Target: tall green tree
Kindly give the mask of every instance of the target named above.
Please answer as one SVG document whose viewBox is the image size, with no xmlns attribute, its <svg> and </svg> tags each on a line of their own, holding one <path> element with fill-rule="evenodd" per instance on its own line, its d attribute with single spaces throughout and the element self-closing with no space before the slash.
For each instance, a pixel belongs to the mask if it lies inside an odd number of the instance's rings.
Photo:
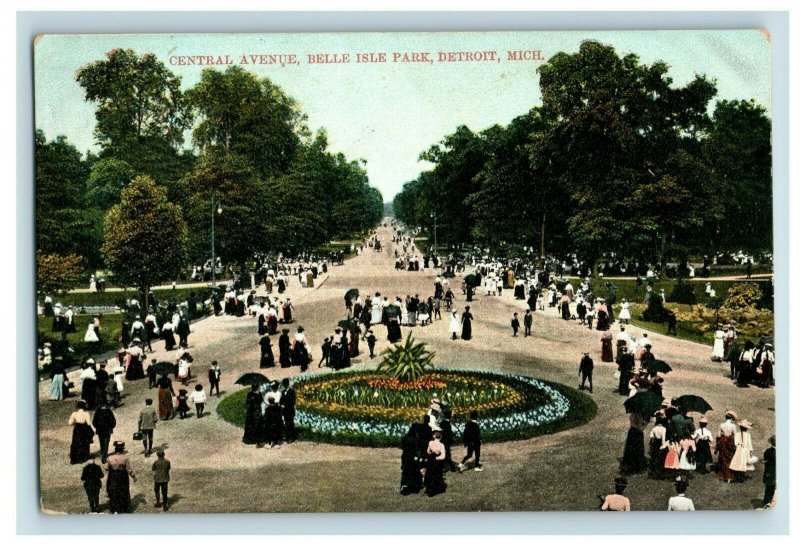
<svg viewBox="0 0 800 546">
<path fill-rule="evenodd" d="M 266 237 L 266 225 L 274 221 L 265 211 L 271 193 L 267 185 L 245 159 L 240 156 L 233 154 L 207 152 L 185 179 L 189 196 L 186 216 L 191 229 L 189 240 L 189 255 L 196 264 L 210 258 L 211 214 L 215 216 L 215 254 L 225 263 L 235 264 L 241 272 L 255 252 L 264 252 L 270 249 L 270 243 Z"/>
<path fill-rule="evenodd" d="M 187 92 L 187 97 L 198 118 L 193 134 L 194 143 L 202 151 L 214 150 L 218 152 L 235 153 L 248 160 L 262 177 L 276 176 L 287 172 L 296 154 L 300 141 L 300 135 L 305 132 L 303 125 L 304 117 L 297 108 L 295 102 L 267 78 L 261 79 L 237 66 L 233 66 L 222 72 L 210 68 L 203 71 L 200 81 Z"/>
<path fill-rule="evenodd" d="M 168 201 L 166 189 L 157 185 L 149 176 L 137 176 L 122 191 L 120 203 L 111 207 L 105 216 L 104 225 L 105 240 L 101 250 L 118 284 L 138 287 L 144 295 L 143 306 L 148 306 L 150 288 L 158 283 L 176 278 L 186 263 L 186 249 L 187 227 L 180 207 Z"/>
<path fill-rule="evenodd" d="M 538 69 L 544 109 L 555 122 L 552 138 L 560 153 L 553 157 L 555 170 L 572 195 L 576 210 L 568 222 L 570 234 L 583 254 L 593 261 L 603 253 L 630 248 L 631 242 L 642 238 L 642 222 L 654 224 L 648 244 L 661 247 L 660 257 L 663 268 L 672 251 L 670 241 L 686 221 L 674 215 L 652 216 L 652 210 L 630 207 L 630 198 L 643 183 L 671 181 L 690 193 L 691 199 L 700 201 L 709 194 L 704 191 L 694 192 L 675 171 L 684 168 L 678 159 L 695 150 L 697 137 L 708 125 L 707 107 L 716 92 L 714 83 L 700 75 L 683 87 L 674 86 L 665 63 L 642 64 L 636 55 L 630 54 L 620 57 L 612 47 L 593 41 L 586 41 L 575 54 L 558 53 Z M 697 225 L 704 221 L 696 216 L 691 223 Z"/>
<path fill-rule="evenodd" d="M 703 154 L 710 167 L 720 197 L 725 201 L 725 217 L 714 226 L 707 239 L 715 242 L 719 250 L 760 252 L 771 251 L 773 240 L 772 205 L 772 188 L 771 123 L 764 108 L 752 101 L 718 101 L 714 110 L 711 126 L 703 143 Z"/>
<path fill-rule="evenodd" d="M 105 210 L 118 203 L 123 189 L 135 177 L 135 171 L 127 162 L 112 158 L 97 160 L 92 166 L 87 182 L 87 193 L 86 197 L 87 203 L 94 207 Z"/>
<path fill-rule="evenodd" d="M 86 192 L 86 181 L 89 174 L 89 167 L 76 148 L 67 141 L 66 137 L 60 136 L 53 141 L 47 142 L 45 134 L 39 129 L 35 135 L 35 180 L 36 184 L 35 207 L 37 250 L 50 254 L 73 254 L 85 257 L 83 265 L 88 268 L 100 266 L 101 260 L 99 250 L 102 234 L 101 218 L 98 211 L 87 205 Z"/>
<path fill-rule="evenodd" d="M 78 70 L 76 78 L 85 91 L 86 100 L 97 104 L 95 137 L 101 145 L 115 147 L 146 137 L 156 137 L 176 147 L 182 145 L 184 132 L 192 125 L 191 114 L 180 87 L 181 78 L 174 75 L 153 53 L 146 53 L 140 56 L 133 49 L 113 49 L 106 54 L 106 59 L 92 62 Z"/>
</svg>

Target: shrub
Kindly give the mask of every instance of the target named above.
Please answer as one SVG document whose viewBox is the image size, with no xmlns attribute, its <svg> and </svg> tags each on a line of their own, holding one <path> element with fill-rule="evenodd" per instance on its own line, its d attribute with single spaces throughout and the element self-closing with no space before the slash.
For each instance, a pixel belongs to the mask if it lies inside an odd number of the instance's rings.
<svg viewBox="0 0 800 546">
<path fill-rule="evenodd" d="M 378 371 L 392 376 L 401 381 L 417 381 L 425 371 L 429 371 L 433 369 L 432 359 L 436 354 L 427 350 L 427 344 L 420 342 L 414 342 L 410 331 L 404 343 L 388 347 L 381 353 L 383 358 L 377 369 Z"/>
<path fill-rule="evenodd" d="M 763 293 L 760 287 L 755 283 L 738 283 L 731 286 L 728 291 L 722 306 L 723 308 L 734 309 L 739 309 L 756 306 L 762 298 Z"/>
<path fill-rule="evenodd" d="M 662 323 L 666 322 L 667 318 L 667 313 L 660 295 L 653 292 L 648 297 L 648 308 L 643 312 L 642 317 L 645 321 L 651 322 Z"/>
<path fill-rule="evenodd" d="M 691 283 L 680 280 L 673 286 L 673 289 L 667 299 L 668 302 L 673 303 L 680 303 L 692 305 L 697 304 L 697 296 Z"/>
</svg>

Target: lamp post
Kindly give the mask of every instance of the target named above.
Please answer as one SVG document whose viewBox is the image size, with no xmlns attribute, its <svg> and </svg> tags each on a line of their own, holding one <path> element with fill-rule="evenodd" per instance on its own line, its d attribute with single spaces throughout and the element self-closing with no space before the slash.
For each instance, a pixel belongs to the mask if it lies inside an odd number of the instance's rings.
<svg viewBox="0 0 800 546">
<path fill-rule="evenodd" d="M 217 214 L 221 214 L 222 208 L 219 201 L 215 201 L 214 194 L 212 191 L 211 204 L 211 262 L 212 286 L 216 288 L 216 267 L 215 244 L 215 208 Z"/>
<path fill-rule="evenodd" d="M 437 245 L 437 215 L 434 211 L 430 216 L 434 221 L 434 246 L 433 251 L 434 255 L 436 255 Z"/>
</svg>

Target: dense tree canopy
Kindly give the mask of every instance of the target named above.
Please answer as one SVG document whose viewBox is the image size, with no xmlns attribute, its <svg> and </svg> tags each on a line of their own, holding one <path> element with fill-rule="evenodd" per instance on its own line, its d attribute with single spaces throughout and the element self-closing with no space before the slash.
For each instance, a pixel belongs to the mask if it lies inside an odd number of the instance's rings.
<svg viewBox="0 0 800 546">
<path fill-rule="evenodd" d="M 305 117 L 290 96 L 272 82 L 234 66 L 223 72 L 208 68 L 194 87 L 183 90 L 180 79 L 151 53 L 140 54 L 128 49 L 113 49 L 102 59 L 83 66 L 75 76 L 88 101 L 96 105 L 95 137 L 100 149 L 83 157 L 62 135 L 49 143 L 41 130 L 36 133 L 36 201 L 37 247 L 48 259 L 44 264 L 59 277 L 39 286 L 42 290 L 64 285 L 63 280 L 85 267 L 84 275 L 107 265 L 118 282 L 143 288 L 176 278 L 182 270 L 210 258 L 211 215 L 214 210 L 216 252 L 224 262 L 244 269 L 256 253 L 308 251 L 335 238 L 345 239 L 360 236 L 382 218 L 383 197 L 369 182 L 364 162 L 330 151 L 324 128 L 312 137 L 305 125 Z M 192 129 L 193 150 L 182 149 L 185 133 Z"/>
<path fill-rule="evenodd" d="M 144 291 L 146 308 L 149 288 L 157 283 L 171 280 L 177 277 L 181 269 L 186 263 L 186 248 L 187 226 L 179 206 L 168 201 L 166 189 L 157 185 L 149 176 L 138 176 L 121 192 L 121 202 L 111 207 L 104 218 L 104 242 L 102 248 L 103 255 L 114 274 L 115 281 L 124 286 L 134 286 Z"/>
<path fill-rule="evenodd" d="M 540 251 L 561 257 L 575 252 L 590 263 L 610 253 L 662 263 L 694 254 L 743 249 L 762 252 L 771 248 L 770 122 L 761 106 L 742 101 L 710 103 L 717 93 L 714 81 L 699 75 L 683 86 L 675 85 L 664 63 L 643 64 L 635 54 L 620 57 L 612 47 L 588 40 L 574 53 L 558 53 L 538 69 L 543 103 L 504 127 L 493 126 L 477 134 L 463 126 L 421 155 L 435 166 L 407 184 L 393 202 L 396 217 L 413 226 L 432 227 L 431 212 L 439 212 L 439 241 L 494 243 L 506 241 L 540 247 Z M 457 217 L 461 225 L 449 226 Z"/>
<path fill-rule="evenodd" d="M 263 177 L 275 176 L 286 172 L 294 159 L 304 128 L 302 124 L 304 117 L 297 108 L 293 100 L 267 78 L 259 79 L 253 74 L 237 66 L 231 66 L 224 72 L 209 68 L 203 71 L 200 82 L 186 94 L 189 103 L 198 114 L 198 122 L 193 131 L 194 142 L 199 149 L 237 154 L 249 161 L 254 169 Z"/>
</svg>

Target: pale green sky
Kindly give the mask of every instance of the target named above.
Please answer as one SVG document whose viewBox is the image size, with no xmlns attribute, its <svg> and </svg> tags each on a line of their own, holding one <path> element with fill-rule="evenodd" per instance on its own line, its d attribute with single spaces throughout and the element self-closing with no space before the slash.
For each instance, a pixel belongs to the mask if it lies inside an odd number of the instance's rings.
<svg viewBox="0 0 800 546">
<path fill-rule="evenodd" d="M 576 52 L 582 40 L 595 39 L 614 46 L 620 54 L 635 53 L 646 63 L 665 61 L 676 84 L 681 86 L 699 73 L 717 78 L 718 99 L 753 99 L 770 110 L 770 47 L 765 35 L 756 30 L 680 31 L 401 33 L 101 35 L 57 35 L 41 37 L 34 51 L 36 127 L 44 130 L 49 139 L 63 134 L 81 151 L 95 148 L 92 134 L 95 122 L 93 105 L 84 101 L 83 91 L 74 79 L 78 68 L 102 57 L 112 48 L 132 48 L 139 53 L 152 52 L 180 77 L 185 89 L 198 82 L 203 66 L 170 66 L 167 59 L 174 55 L 230 55 L 237 64 L 241 54 L 282 53 L 298 55 L 299 66 L 244 66 L 259 76 L 267 76 L 295 99 L 307 115 L 310 129 L 327 128 L 331 150 L 366 160 L 370 182 L 381 190 L 387 202 L 409 181 L 431 165 L 417 161 L 419 153 L 463 123 L 476 131 L 495 124 L 504 124 L 541 102 L 535 61 L 506 61 L 507 50 L 541 50 L 546 60 L 559 51 Z M 501 62 L 391 63 L 392 52 L 429 52 L 434 60 L 439 52 L 497 50 Z M 387 52 L 388 63 L 308 65 L 308 53 Z"/>
</svg>

